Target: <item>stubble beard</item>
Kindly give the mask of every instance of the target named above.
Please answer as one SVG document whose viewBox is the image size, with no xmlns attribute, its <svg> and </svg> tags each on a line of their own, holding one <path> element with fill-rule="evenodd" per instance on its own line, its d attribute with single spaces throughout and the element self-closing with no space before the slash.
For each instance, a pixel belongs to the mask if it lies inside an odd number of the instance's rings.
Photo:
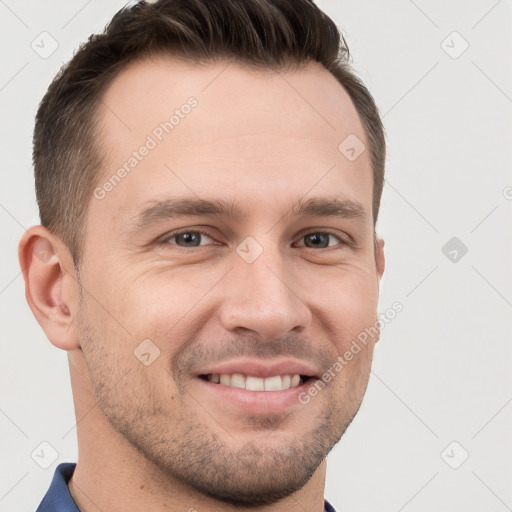
<svg viewBox="0 0 512 512">
<path fill-rule="evenodd" d="M 306 485 L 329 452 L 340 439 L 356 415 L 360 402 L 352 410 L 339 406 L 331 389 L 323 388 L 324 408 L 308 431 L 295 430 L 298 434 L 284 436 L 288 441 L 284 444 L 276 443 L 276 436 L 280 434 L 279 427 L 286 424 L 287 415 L 278 414 L 248 418 L 254 428 L 255 436 L 238 448 L 231 433 L 213 423 L 209 426 L 196 419 L 190 405 L 197 405 L 185 389 L 174 397 L 181 405 L 170 414 L 167 401 L 144 377 L 144 367 L 124 371 L 119 366 L 113 371 L 111 364 L 112 355 L 106 353 L 106 345 L 90 326 L 82 324 L 84 353 L 94 394 L 101 412 L 111 427 L 148 461 L 152 462 L 170 481 L 177 480 L 197 491 L 216 500 L 237 506 L 250 507 L 273 504 L 289 496 Z M 121 384 L 117 385 L 127 372 L 131 374 Z M 306 405 L 303 416 L 308 417 Z"/>
</svg>

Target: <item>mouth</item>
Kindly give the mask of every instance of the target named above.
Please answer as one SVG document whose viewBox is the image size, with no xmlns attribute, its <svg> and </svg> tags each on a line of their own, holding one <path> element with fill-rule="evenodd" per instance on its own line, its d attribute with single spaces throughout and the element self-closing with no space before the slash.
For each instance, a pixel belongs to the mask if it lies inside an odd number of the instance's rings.
<svg viewBox="0 0 512 512">
<path fill-rule="evenodd" d="M 268 414 L 266 413 L 282 412 L 293 407 L 303 407 L 299 401 L 300 394 L 304 392 L 319 379 L 317 370 L 310 365 L 297 361 L 280 359 L 271 361 L 255 360 L 240 360 L 227 362 L 206 368 L 196 374 L 195 382 L 199 385 L 203 395 L 210 405 L 221 409 L 239 412 Z"/>
<path fill-rule="evenodd" d="M 200 375 L 200 378 L 209 382 L 223 386 L 257 392 L 268 391 L 273 392 L 285 390 L 298 387 L 302 384 L 314 378 L 308 375 L 292 374 L 275 375 L 264 378 L 252 375 L 245 375 L 240 373 L 226 374 L 228 373 Z"/>
</svg>

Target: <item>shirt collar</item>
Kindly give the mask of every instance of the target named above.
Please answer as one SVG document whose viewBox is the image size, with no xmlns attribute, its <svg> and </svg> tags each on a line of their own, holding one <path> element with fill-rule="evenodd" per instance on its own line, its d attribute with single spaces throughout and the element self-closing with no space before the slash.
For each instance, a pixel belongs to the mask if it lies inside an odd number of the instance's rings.
<svg viewBox="0 0 512 512">
<path fill-rule="evenodd" d="M 325 512 L 336 512 L 335 508 L 326 500 L 324 500 L 324 508 Z"/>
<path fill-rule="evenodd" d="M 57 467 L 49 489 L 36 511 L 37 512 L 80 512 L 69 491 L 68 483 L 72 476 L 76 465 L 75 463 L 62 463 Z M 336 512 L 327 500 L 325 500 L 325 512 Z"/>
<path fill-rule="evenodd" d="M 36 511 L 37 512 L 80 512 L 69 491 L 68 487 L 68 483 L 74 471 L 76 464 L 74 463 L 62 463 L 57 467 L 49 489 Z"/>
</svg>

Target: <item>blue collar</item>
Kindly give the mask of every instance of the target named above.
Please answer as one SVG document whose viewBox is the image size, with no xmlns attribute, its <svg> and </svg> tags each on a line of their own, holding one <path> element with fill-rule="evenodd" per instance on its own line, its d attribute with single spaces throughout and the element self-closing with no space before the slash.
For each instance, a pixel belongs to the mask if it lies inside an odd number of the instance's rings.
<svg viewBox="0 0 512 512">
<path fill-rule="evenodd" d="M 68 487 L 68 483 L 74 471 L 76 464 L 72 463 L 62 463 L 57 467 L 49 489 L 36 511 L 37 512 L 80 512 L 69 491 Z"/>
<path fill-rule="evenodd" d="M 68 487 L 68 483 L 72 476 L 76 465 L 75 463 L 62 463 L 57 467 L 49 489 L 36 511 L 37 512 L 80 512 L 69 491 Z M 325 512 L 336 512 L 334 508 L 325 499 Z"/>
</svg>

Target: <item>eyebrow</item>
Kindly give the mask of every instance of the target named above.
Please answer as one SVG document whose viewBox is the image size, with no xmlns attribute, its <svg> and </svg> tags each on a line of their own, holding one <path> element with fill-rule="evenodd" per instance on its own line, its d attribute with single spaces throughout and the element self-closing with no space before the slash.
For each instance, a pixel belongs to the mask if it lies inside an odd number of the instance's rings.
<svg viewBox="0 0 512 512">
<path fill-rule="evenodd" d="M 314 216 L 325 216 L 347 218 L 352 218 L 360 220 L 365 220 L 367 216 L 366 210 L 362 204 L 356 201 L 347 199 L 343 200 L 336 198 L 313 198 L 306 200 L 300 199 L 295 203 L 290 212 L 291 215 Z"/>
<path fill-rule="evenodd" d="M 182 198 L 180 199 L 170 199 L 157 202 L 145 208 L 139 213 L 130 218 L 130 224 L 134 225 L 135 229 L 143 229 L 160 221 L 176 218 L 198 216 L 215 216 L 219 215 L 240 220 L 247 219 L 253 211 L 230 200 L 216 199 Z M 307 200 L 299 198 L 285 216 L 315 216 L 334 217 L 364 221 L 367 217 L 367 212 L 362 204 L 354 200 L 333 198 L 311 198 Z"/>
</svg>

